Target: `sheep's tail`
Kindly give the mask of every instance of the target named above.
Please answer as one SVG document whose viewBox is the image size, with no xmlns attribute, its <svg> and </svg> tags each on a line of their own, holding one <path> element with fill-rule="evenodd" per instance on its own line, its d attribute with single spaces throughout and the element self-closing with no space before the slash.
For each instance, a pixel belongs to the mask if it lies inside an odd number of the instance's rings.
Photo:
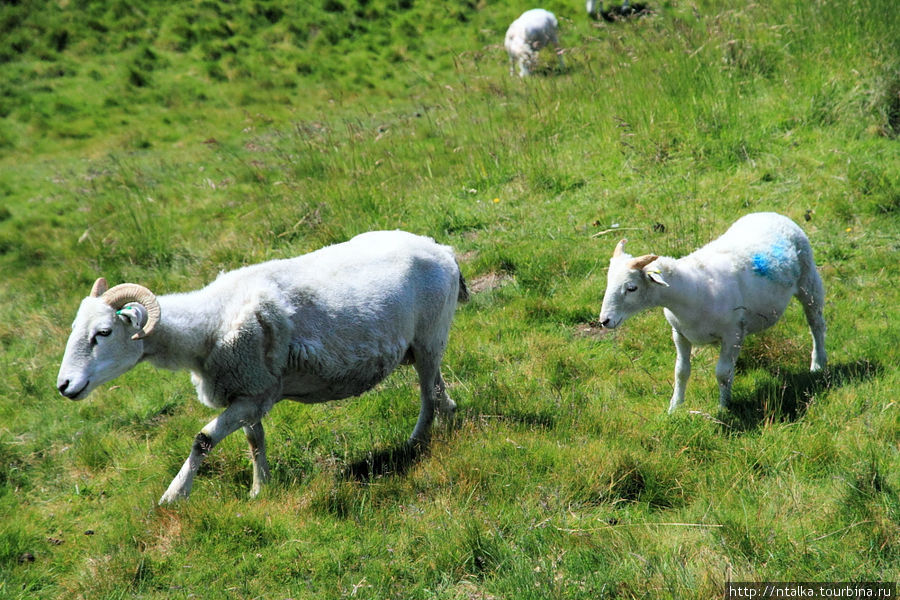
<svg viewBox="0 0 900 600">
<path fill-rule="evenodd" d="M 458 299 L 457 297 L 459 303 L 465 303 L 470 299 L 470 294 L 466 284 L 466 282 L 459 267 L 458 262 L 457 265 L 459 276 L 459 282 Z"/>
</svg>

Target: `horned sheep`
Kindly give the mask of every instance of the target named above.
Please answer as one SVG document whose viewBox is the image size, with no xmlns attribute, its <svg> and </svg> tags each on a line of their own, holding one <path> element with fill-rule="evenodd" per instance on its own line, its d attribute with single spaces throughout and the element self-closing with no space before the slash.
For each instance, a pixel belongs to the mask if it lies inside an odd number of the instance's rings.
<svg viewBox="0 0 900 600">
<path fill-rule="evenodd" d="M 635 258 L 624 252 L 625 239 L 619 242 L 610 261 L 607 284 L 599 319 L 604 327 L 612 329 L 637 312 L 661 305 L 670 325 L 677 353 L 674 391 L 669 407 L 670 414 L 682 403 L 689 376 L 692 346 L 699 344 L 720 344 L 720 353 L 716 369 L 720 406 L 725 409 L 729 405 L 735 364 L 745 336 L 771 327 L 779 320 L 792 296 L 797 297 L 803 307 L 813 340 L 810 371 L 818 371 L 826 366 L 824 303 L 824 288 L 816 268 L 810 243 L 802 229 L 787 217 L 773 213 L 753 213 L 740 218 L 719 238 L 683 258 L 676 259 L 649 254 Z"/>
<path fill-rule="evenodd" d="M 443 413 L 452 414 L 456 406 L 447 393 L 440 367 L 457 301 L 465 301 L 469 294 L 451 248 L 403 231 L 367 232 L 348 241 L 293 258 L 270 261 L 224 273 L 200 291 L 157 296 L 141 285 L 121 284 L 110 289 L 101 277 L 79 307 L 59 370 L 57 385 L 60 394 L 74 400 L 86 398 L 93 390 L 145 360 L 161 368 L 189 370 L 200 401 L 211 407 L 225 409 L 196 435 L 190 455 L 160 500 L 161 505 L 189 495 L 199 465 L 214 446 L 241 427 L 249 442 L 253 471 L 252 496 L 256 496 L 269 476 L 262 419 L 283 398 L 312 404 L 358 395 L 373 387 L 401 364 L 414 364 L 420 381 L 420 411 L 410 442 L 426 442 L 436 407 Z"/>
<path fill-rule="evenodd" d="M 558 21 L 554 14 L 544 9 L 532 9 L 525 12 L 510 25 L 506 33 L 504 44 L 510 60 L 510 74 L 514 75 L 517 64 L 520 78 L 530 75 L 536 63 L 539 51 L 550 44 L 554 47 L 558 60 L 560 68 L 565 68 L 558 39 Z"/>
</svg>

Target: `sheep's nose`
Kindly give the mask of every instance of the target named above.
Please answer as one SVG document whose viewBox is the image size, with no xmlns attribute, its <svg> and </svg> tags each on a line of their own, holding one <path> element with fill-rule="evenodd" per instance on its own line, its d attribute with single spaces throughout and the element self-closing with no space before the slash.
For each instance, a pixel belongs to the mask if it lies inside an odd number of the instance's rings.
<svg viewBox="0 0 900 600">
<path fill-rule="evenodd" d="M 57 387 L 61 395 L 70 399 L 76 398 L 84 389 L 76 390 L 71 389 L 70 384 L 70 380 L 65 380 L 64 382 L 60 383 Z"/>
<path fill-rule="evenodd" d="M 605 317 L 607 318 L 602 319 L 600 323 L 604 328 L 608 328 L 611 321 L 610 317 Z"/>
</svg>

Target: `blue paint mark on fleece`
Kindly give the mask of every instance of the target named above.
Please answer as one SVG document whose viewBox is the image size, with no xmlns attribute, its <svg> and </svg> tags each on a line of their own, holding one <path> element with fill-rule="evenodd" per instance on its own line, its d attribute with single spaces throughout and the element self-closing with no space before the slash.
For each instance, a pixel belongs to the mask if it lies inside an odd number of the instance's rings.
<svg viewBox="0 0 900 600">
<path fill-rule="evenodd" d="M 752 255 L 752 267 L 755 273 L 774 281 L 784 280 L 788 276 L 793 274 L 786 271 L 793 261 L 794 257 L 789 252 L 790 246 L 787 241 L 782 239 L 775 243 L 768 252 L 758 252 Z M 790 272 L 795 269 L 789 269 Z"/>
</svg>

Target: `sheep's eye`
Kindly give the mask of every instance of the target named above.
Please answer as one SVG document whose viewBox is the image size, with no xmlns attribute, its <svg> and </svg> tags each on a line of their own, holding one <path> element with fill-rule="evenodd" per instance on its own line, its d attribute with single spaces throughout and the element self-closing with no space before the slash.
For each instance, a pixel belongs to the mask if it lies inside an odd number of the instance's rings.
<svg viewBox="0 0 900 600">
<path fill-rule="evenodd" d="M 637 284 L 630 283 L 626 285 L 626 292 L 632 292 L 636 291 L 638 288 Z"/>
<path fill-rule="evenodd" d="M 91 339 L 91 345 L 97 345 L 97 337 L 107 337 L 112 334 L 112 330 L 104 328 L 97 331 Z"/>
</svg>

